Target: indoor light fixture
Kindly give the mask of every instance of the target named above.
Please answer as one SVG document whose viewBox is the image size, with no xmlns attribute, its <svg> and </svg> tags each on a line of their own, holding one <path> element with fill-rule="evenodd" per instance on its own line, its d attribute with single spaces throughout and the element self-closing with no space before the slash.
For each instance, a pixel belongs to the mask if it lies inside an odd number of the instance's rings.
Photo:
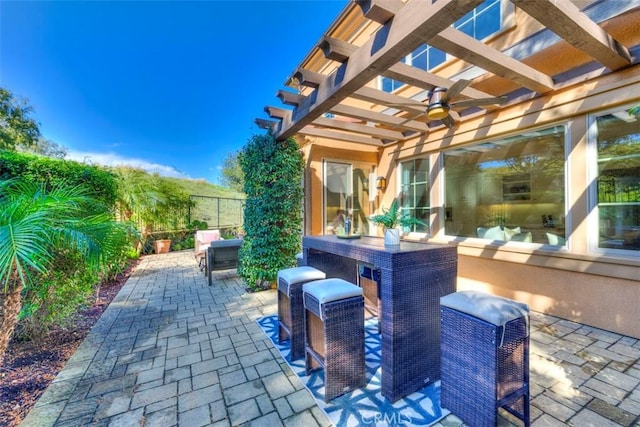
<svg viewBox="0 0 640 427">
<path fill-rule="evenodd" d="M 379 190 L 384 191 L 386 187 L 386 178 L 382 176 L 378 176 L 376 179 L 376 188 Z"/>
</svg>

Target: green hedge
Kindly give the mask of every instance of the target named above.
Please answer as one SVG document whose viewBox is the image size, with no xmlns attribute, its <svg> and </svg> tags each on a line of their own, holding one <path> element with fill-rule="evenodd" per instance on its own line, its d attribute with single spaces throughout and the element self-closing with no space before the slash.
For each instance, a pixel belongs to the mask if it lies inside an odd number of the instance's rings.
<svg viewBox="0 0 640 427">
<path fill-rule="evenodd" d="M 20 178 L 25 181 L 40 183 L 44 184 L 48 188 L 61 182 L 65 182 L 69 185 L 74 186 L 81 185 L 89 190 L 89 195 L 102 203 L 110 210 L 114 209 L 118 195 L 118 183 L 114 174 L 100 167 L 81 163 L 69 160 L 56 159 L 23 153 L 0 150 L 0 180 L 6 180 L 12 178 Z"/>
</svg>

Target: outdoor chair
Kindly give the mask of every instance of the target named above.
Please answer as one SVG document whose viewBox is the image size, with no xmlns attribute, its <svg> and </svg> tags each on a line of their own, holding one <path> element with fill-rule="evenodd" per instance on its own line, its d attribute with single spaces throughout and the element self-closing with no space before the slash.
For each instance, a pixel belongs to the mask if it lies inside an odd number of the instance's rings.
<svg viewBox="0 0 640 427">
<path fill-rule="evenodd" d="M 278 309 L 279 331 L 278 340 L 281 344 L 287 337 L 290 342 L 290 360 L 293 361 L 304 357 L 305 352 L 304 321 L 303 285 L 308 282 L 327 278 L 326 274 L 316 268 L 305 266 L 301 266 L 280 270 L 278 273 Z"/>
<path fill-rule="evenodd" d="M 307 375 L 318 369 L 324 369 L 324 401 L 328 402 L 337 397 L 364 386 L 366 382 L 365 368 L 364 321 L 364 300 L 362 288 L 342 279 L 332 278 L 306 283 L 303 287 L 303 297 L 305 309 L 305 367 Z"/>
<path fill-rule="evenodd" d="M 529 310 L 526 305 L 508 299 L 474 291 L 461 291 L 441 297 L 441 406 L 449 410 L 470 426 L 496 426 L 498 421 L 498 410 L 503 409 L 521 420 L 526 427 L 530 425 L 529 386 Z"/>
<path fill-rule="evenodd" d="M 237 268 L 239 259 L 239 250 L 242 244 L 242 239 L 230 239 L 226 240 L 222 240 L 212 241 L 207 249 L 206 254 L 205 273 L 207 277 L 209 286 L 212 286 L 212 271 L 231 269 Z"/>
<path fill-rule="evenodd" d="M 212 241 L 216 241 L 221 239 L 220 231 L 216 229 L 217 230 L 196 230 L 194 237 L 194 255 L 198 262 L 200 269 L 204 271 L 205 265 L 205 258 L 207 249 Z"/>
</svg>

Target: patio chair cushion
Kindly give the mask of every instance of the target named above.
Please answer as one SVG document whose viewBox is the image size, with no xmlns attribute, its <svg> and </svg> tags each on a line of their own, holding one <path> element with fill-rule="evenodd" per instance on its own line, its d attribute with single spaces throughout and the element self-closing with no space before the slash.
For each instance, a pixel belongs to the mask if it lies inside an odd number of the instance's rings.
<svg viewBox="0 0 640 427">
<path fill-rule="evenodd" d="M 330 302 L 358 296 L 363 296 L 363 289 L 342 279 L 336 278 L 331 278 L 329 279 L 318 280 L 307 283 L 303 286 L 303 292 L 312 295 L 321 305 Z"/>
<path fill-rule="evenodd" d="M 469 290 L 467 291 L 459 291 L 440 298 L 441 305 L 470 315 L 497 326 L 505 326 L 509 321 L 522 317 L 528 318 L 529 309 L 526 304 L 501 297 L 476 291 Z"/>
<path fill-rule="evenodd" d="M 284 269 L 278 271 L 278 282 L 280 282 L 280 279 L 286 281 L 289 285 L 302 282 L 308 282 L 312 280 L 317 280 L 326 278 L 326 274 L 319 270 L 313 267 L 305 266 L 298 266 L 300 267 L 295 267 Z"/>
<path fill-rule="evenodd" d="M 200 230 L 196 231 L 195 236 L 195 245 L 194 245 L 196 258 L 198 256 L 203 256 L 205 251 L 207 250 L 213 240 L 214 241 L 221 240 L 220 231 L 216 229 L 217 230 Z"/>
</svg>

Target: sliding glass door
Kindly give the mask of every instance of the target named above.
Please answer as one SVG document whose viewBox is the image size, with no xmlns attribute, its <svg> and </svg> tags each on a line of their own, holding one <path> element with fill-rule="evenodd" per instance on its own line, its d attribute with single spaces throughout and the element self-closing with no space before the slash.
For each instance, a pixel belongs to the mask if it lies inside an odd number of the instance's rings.
<svg viewBox="0 0 640 427">
<path fill-rule="evenodd" d="M 369 189 L 369 176 L 372 170 L 371 166 L 362 164 L 332 161 L 323 161 L 323 179 L 324 189 L 323 200 L 324 234 L 336 234 L 344 232 L 344 222 L 347 217 L 351 220 L 351 232 L 369 236 L 369 225 L 367 218 L 371 213 L 371 205 L 369 191 L 375 191 L 375 188 Z"/>
</svg>

